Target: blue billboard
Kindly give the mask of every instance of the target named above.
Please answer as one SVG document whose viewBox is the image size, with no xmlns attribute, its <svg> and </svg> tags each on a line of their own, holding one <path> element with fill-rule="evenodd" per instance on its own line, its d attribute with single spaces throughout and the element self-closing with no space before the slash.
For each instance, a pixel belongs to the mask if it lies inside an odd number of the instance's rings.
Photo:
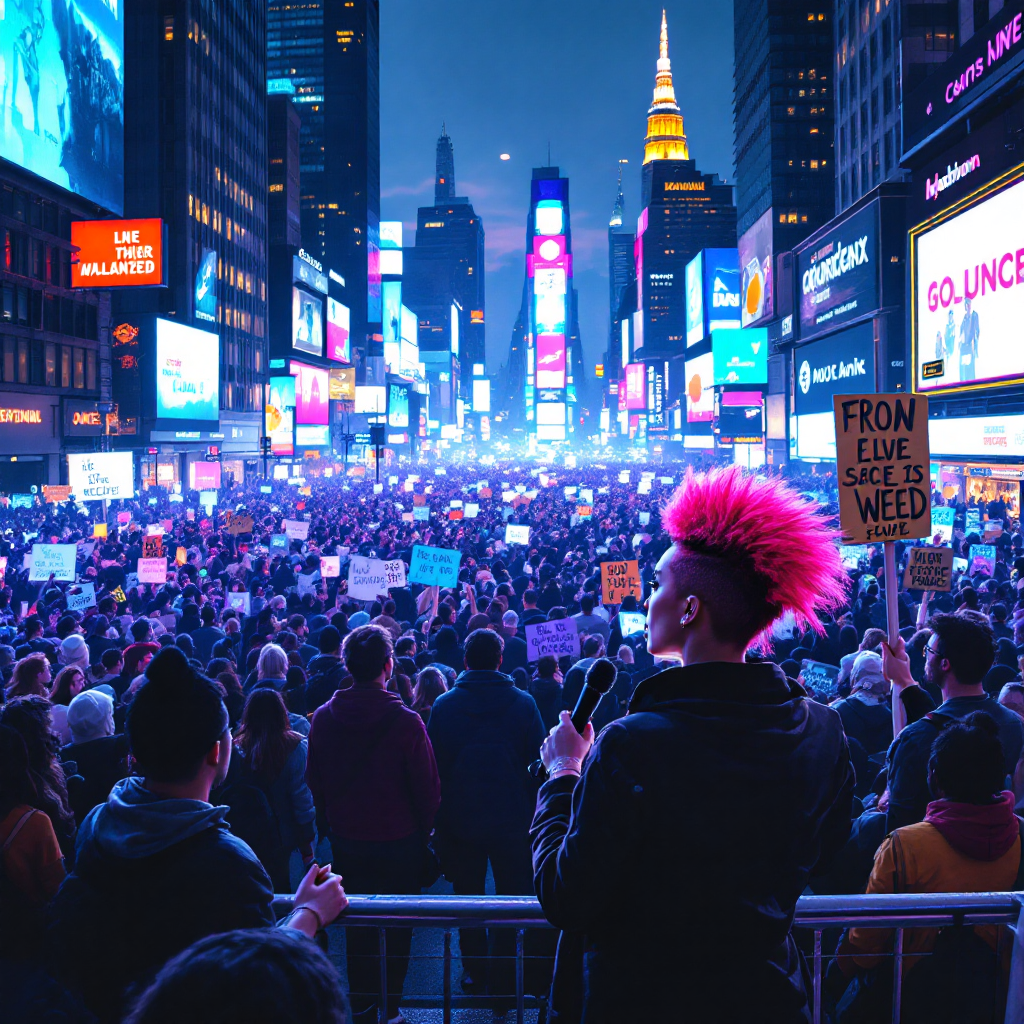
<svg viewBox="0 0 1024 1024">
<path fill-rule="evenodd" d="M 205 248 L 196 275 L 194 295 L 195 313 L 196 318 L 215 323 L 217 319 L 217 267 L 218 259 L 216 251 Z"/>
<path fill-rule="evenodd" d="M 740 299 L 740 279 L 738 249 L 734 248 L 704 249 L 703 254 L 704 302 L 705 329 L 709 332 L 741 328 Z"/>
<path fill-rule="evenodd" d="M 123 6 L 115 0 L 8 0 L 0 5 L 0 156 L 117 214 L 122 214 L 124 185 Z"/>
</svg>

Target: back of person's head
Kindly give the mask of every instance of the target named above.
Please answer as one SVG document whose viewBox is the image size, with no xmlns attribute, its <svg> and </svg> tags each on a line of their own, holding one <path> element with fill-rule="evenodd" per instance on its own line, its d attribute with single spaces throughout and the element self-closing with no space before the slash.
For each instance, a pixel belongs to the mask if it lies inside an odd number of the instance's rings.
<svg viewBox="0 0 1024 1024">
<path fill-rule="evenodd" d="M 383 614 L 390 617 L 393 617 L 396 611 L 396 605 L 394 601 L 389 599 L 390 600 L 385 601 L 383 607 Z"/>
<path fill-rule="evenodd" d="M 881 657 L 872 651 L 862 651 L 855 657 L 851 671 L 851 691 L 861 691 L 879 697 L 884 697 L 889 691 L 890 685 L 883 675 Z"/>
<path fill-rule="evenodd" d="M 590 635 L 585 638 L 582 647 L 582 655 L 586 658 L 599 658 L 604 651 L 604 644 L 602 638 L 596 635 Z"/>
<path fill-rule="evenodd" d="M 514 610 L 510 610 L 503 613 L 501 620 L 502 626 L 515 632 L 518 628 L 519 622 L 519 616 Z"/>
<path fill-rule="evenodd" d="M 357 628 L 346 636 L 342 649 L 342 657 L 346 667 L 357 683 L 369 683 L 377 680 L 385 673 L 388 660 L 393 658 L 393 642 L 390 632 L 382 626 L 368 624 Z"/>
<path fill-rule="evenodd" d="M 341 636 L 339 631 L 334 625 L 327 625 L 320 631 L 318 639 L 318 646 L 321 654 L 334 655 L 339 652 L 341 644 Z"/>
<path fill-rule="evenodd" d="M 131 624 L 130 631 L 133 641 L 137 643 L 145 642 L 152 632 L 152 627 L 150 621 L 146 618 L 139 618 Z"/>
<path fill-rule="evenodd" d="M 539 678 L 552 679 L 558 668 L 558 661 L 554 655 L 547 654 L 542 656 L 538 659 L 536 671 Z"/>
<path fill-rule="evenodd" d="M 283 697 L 275 688 L 257 687 L 250 693 L 245 705 L 237 740 L 239 745 L 244 751 L 253 770 L 257 772 L 265 771 L 271 780 L 275 779 L 283 767 L 287 750 L 284 745 L 286 736 L 290 731 L 290 721 Z"/>
<path fill-rule="evenodd" d="M 101 690 L 91 689 L 80 693 L 71 700 L 67 713 L 67 723 L 74 743 L 83 743 L 114 734 L 115 728 L 113 699 Z"/>
<path fill-rule="evenodd" d="M 871 627 L 865 630 L 860 646 L 860 651 L 875 651 L 886 639 L 886 631 L 875 627 Z"/>
<path fill-rule="evenodd" d="M 257 663 L 257 673 L 259 679 L 285 679 L 289 664 L 287 654 L 283 648 L 276 644 L 266 644 L 260 651 Z"/>
<path fill-rule="evenodd" d="M 470 633 L 465 642 L 465 663 L 467 669 L 496 671 L 501 663 L 504 646 L 504 640 L 500 635 L 492 630 L 484 628 L 476 630 Z"/>
<path fill-rule="evenodd" d="M 137 1001 L 124 1024 L 315 1024 L 346 1024 L 349 1020 L 346 1001 L 333 965 L 314 943 L 290 928 L 236 930 L 204 938 L 167 962 Z"/>
<path fill-rule="evenodd" d="M 929 642 L 936 649 L 937 656 L 946 659 L 957 682 L 964 686 L 978 686 L 993 664 L 995 653 L 994 634 L 986 618 L 978 613 L 969 612 L 965 614 L 939 614 L 932 617 L 928 624 L 937 638 Z"/>
<path fill-rule="evenodd" d="M 448 625 L 443 625 L 437 632 L 435 636 L 436 647 L 438 651 L 451 650 L 458 647 L 458 643 L 459 639 L 458 634 L 454 628 Z"/>
<path fill-rule="evenodd" d="M 178 648 L 167 648 L 155 656 L 146 669 L 146 680 L 138 689 L 128 711 L 126 729 L 133 754 L 142 775 L 162 783 L 174 784 L 187 782 L 195 778 L 206 756 L 228 728 L 228 716 L 217 684 L 193 671 L 183 653 Z"/>
<path fill-rule="evenodd" d="M 216 611 L 212 604 L 204 604 L 200 612 L 200 616 L 204 626 L 212 626 L 216 619 Z"/>
<path fill-rule="evenodd" d="M 548 613 L 548 621 L 553 621 L 567 618 L 567 612 L 565 607 L 557 605 L 551 608 Z"/>
<path fill-rule="evenodd" d="M 395 656 L 401 658 L 407 657 L 414 658 L 417 652 L 417 643 L 415 637 L 411 636 L 401 636 L 395 643 Z"/>
<path fill-rule="evenodd" d="M 1005 605 L 999 602 L 995 602 L 990 609 L 990 616 L 995 623 L 1001 623 L 1005 622 L 1008 613 Z"/>
<path fill-rule="evenodd" d="M 975 804 L 988 804 L 1002 791 L 1006 775 L 1005 762 L 997 722 L 986 712 L 975 712 L 962 719 L 954 721 L 945 727 L 933 742 L 929 762 L 929 785 L 935 795 L 941 795 L 950 801 Z"/>
<path fill-rule="evenodd" d="M 593 595 L 589 593 L 584 593 L 580 599 L 580 607 L 583 614 L 588 615 L 592 614 L 595 603 Z"/>
<path fill-rule="evenodd" d="M 627 643 L 623 643 L 619 646 L 616 657 L 624 664 L 634 664 L 634 653 L 631 647 Z"/>
<path fill-rule="evenodd" d="M 533 590 L 526 590 L 522 596 L 522 601 L 524 608 L 528 609 L 537 607 L 537 592 Z"/>
<path fill-rule="evenodd" d="M 102 665 L 106 673 L 109 674 L 119 669 L 117 668 L 123 664 L 123 651 L 117 648 L 111 648 L 103 652 L 100 659 Z"/>
<path fill-rule="evenodd" d="M 7 686 L 5 697 L 9 700 L 13 698 L 33 695 L 44 696 L 48 690 L 48 684 L 42 681 L 49 666 L 46 655 L 41 652 L 34 652 L 20 659 L 15 665 L 11 679 Z"/>
<path fill-rule="evenodd" d="M 448 690 L 447 681 L 444 675 L 436 668 L 428 666 L 417 673 L 413 696 L 413 708 L 418 711 L 432 706 L 436 698 Z"/>
</svg>

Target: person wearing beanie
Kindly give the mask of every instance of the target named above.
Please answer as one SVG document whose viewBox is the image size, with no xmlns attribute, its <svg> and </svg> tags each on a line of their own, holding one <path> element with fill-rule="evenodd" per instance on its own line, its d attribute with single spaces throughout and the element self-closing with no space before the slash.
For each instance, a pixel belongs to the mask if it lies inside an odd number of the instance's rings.
<svg viewBox="0 0 1024 1024">
<path fill-rule="evenodd" d="M 71 632 L 62 642 L 58 651 L 58 660 L 62 666 L 77 666 L 86 674 L 90 665 L 90 652 L 85 639 L 81 634 Z"/>
<path fill-rule="evenodd" d="M 834 703 L 832 707 L 839 713 L 848 738 L 857 741 L 868 755 L 873 755 L 887 750 L 893 739 L 892 710 L 888 700 L 890 685 L 883 675 L 881 656 L 871 651 L 861 651 L 855 657 L 850 674 L 851 684 L 850 696 Z"/>
<path fill-rule="evenodd" d="M 127 736 L 115 733 L 113 700 L 103 687 L 83 691 L 72 700 L 67 710 L 67 720 L 72 742 L 61 747 L 61 761 L 75 763 L 77 770 L 68 780 L 68 792 L 69 802 L 79 827 L 91 809 L 105 801 L 114 784 L 129 775 L 127 759 L 129 748 Z"/>
</svg>

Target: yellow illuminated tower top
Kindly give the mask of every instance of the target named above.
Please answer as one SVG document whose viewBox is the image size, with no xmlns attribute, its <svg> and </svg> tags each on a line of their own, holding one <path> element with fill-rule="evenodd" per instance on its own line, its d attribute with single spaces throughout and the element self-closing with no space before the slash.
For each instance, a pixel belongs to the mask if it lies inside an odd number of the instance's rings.
<svg viewBox="0 0 1024 1024">
<path fill-rule="evenodd" d="M 660 55 L 657 64 L 657 73 L 652 106 L 649 111 L 644 164 L 657 160 L 674 159 L 689 159 L 688 148 L 681 111 L 676 101 L 668 49 L 667 15 L 663 9 L 660 42 Z"/>
</svg>

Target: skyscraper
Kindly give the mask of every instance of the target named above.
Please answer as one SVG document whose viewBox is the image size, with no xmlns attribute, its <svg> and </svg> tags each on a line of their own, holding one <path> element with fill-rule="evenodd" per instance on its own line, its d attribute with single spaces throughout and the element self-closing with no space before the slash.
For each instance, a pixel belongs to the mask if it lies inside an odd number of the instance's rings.
<svg viewBox="0 0 1024 1024">
<path fill-rule="evenodd" d="M 607 377 L 616 378 L 618 374 L 615 370 L 619 364 L 617 354 L 620 350 L 618 312 L 626 292 L 635 275 L 634 254 L 634 237 L 631 231 L 623 229 L 625 214 L 625 201 L 622 188 L 622 165 L 626 161 L 620 161 L 617 195 L 609 225 L 608 239 L 609 251 L 609 315 L 610 321 L 609 348 L 605 358 L 605 373 Z"/>
<path fill-rule="evenodd" d="M 649 112 L 642 176 L 642 210 L 638 223 L 635 250 L 639 308 L 642 312 L 642 328 L 633 344 L 643 347 L 643 357 L 677 355 L 685 337 L 685 306 L 684 267 L 703 248 L 733 248 L 736 244 L 736 215 L 732 186 L 724 184 L 717 174 L 703 174 L 690 157 L 683 119 L 675 94 L 669 53 L 667 17 L 663 14 L 654 99 Z"/>
<path fill-rule="evenodd" d="M 458 359 L 461 378 L 465 381 L 473 375 L 473 365 L 486 362 L 484 257 L 485 235 L 484 228 L 469 199 L 455 195 L 454 146 L 444 127 L 436 148 L 435 205 L 418 209 L 415 247 L 405 251 L 404 302 L 420 317 L 420 351 L 428 352 L 448 348 L 452 332 L 452 317 L 457 316 L 455 337 L 459 339 Z"/>
<path fill-rule="evenodd" d="M 734 8 L 735 34 L 735 156 L 737 191 L 737 232 L 741 236 L 770 209 L 775 252 L 790 250 L 835 214 L 834 127 L 835 98 L 832 87 L 833 18 L 830 5 L 809 4 L 803 0 L 736 0 Z"/>
<path fill-rule="evenodd" d="M 352 333 L 356 346 L 364 349 L 381 330 L 379 250 L 380 184 L 379 0 L 269 0 L 267 70 L 270 81 L 289 80 L 295 88 L 294 100 L 300 116 L 302 243 L 315 259 L 344 278 L 351 303 Z"/>
<path fill-rule="evenodd" d="M 268 220 L 269 244 L 297 247 L 301 244 L 300 159 L 300 142 L 301 122 L 290 94 L 278 93 L 268 96 L 267 108 L 269 171 L 268 178 Z"/>
<path fill-rule="evenodd" d="M 128 447 L 160 441 L 180 453 L 196 452 L 211 434 L 223 435 L 223 452 L 257 455 L 267 361 L 267 257 L 266 0 L 224 0 L 214 9 L 185 0 L 169 0 L 161 5 L 131 4 L 125 8 L 125 216 L 162 218 L 167 226 L 167 288 L 125 290 L 114 296 L 118 319 L 137 325 L 154 316 L 219 338 L 219 424 L 200 430 L 151 430 L 153 416 L 161 414 L 143 402 L 135 381 L 114 375 L 125 399 L 135 390 L 135 412 L 122 409 L 122 420 L 136 414 L 148 436 L 121 437 Z M 174 465 L 175 481 L 186 477 L 186 463 L 163 449 L 160 466 Z M 154 462 L 143 463 L 143 479 L 156 480 Z M 142 356 L 152 358 L 148 344 L 139 344 Z M 145 374 L 156 373 L 153 363 L 143 368 Z M 237 475 L 243 470 L 240 462 L 231 463 Z"/>
</svg>

